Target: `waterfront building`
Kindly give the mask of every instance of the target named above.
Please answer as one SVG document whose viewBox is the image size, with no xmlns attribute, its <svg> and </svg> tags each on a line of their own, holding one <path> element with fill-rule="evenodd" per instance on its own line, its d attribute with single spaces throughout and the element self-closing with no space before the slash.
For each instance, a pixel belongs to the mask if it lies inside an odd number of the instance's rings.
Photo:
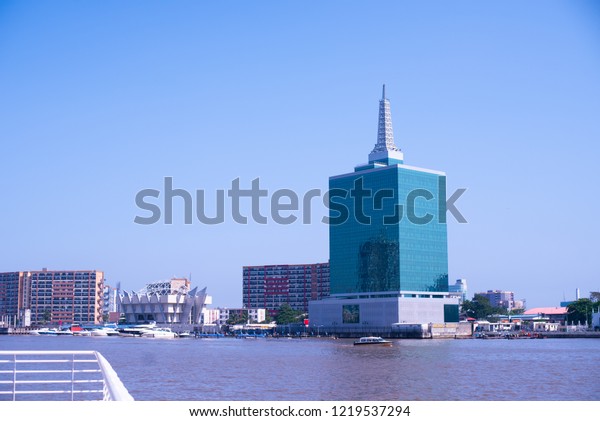
<svg viewBox="0 0 600 421">
<path fill-rule="evenodd" d="M 120 292 L 120 283 L 117 283 L 116 288 L 106 284 L 105 283 L 103 291 L 103 321 L 111 323 L 117 323 L 120 318 L 119 298 Z"/>
<path fill-rule="evenodd" d="M 105 284 L 103 290 L 103 313 L 106 315 L 110 313 L 114 313 L 119 311 L 118 304 L 119 300 L 118 299 L 120 287 L 120 282 L 117 287 L 113 287 L 109 285 Z"/>
<path fill-rule="evenodd" d="M 525 311 L 523 314 L 526 317 L 530 317 L 540 319 L 547 319 L 551 323 L 566 323 L 567 315 L 568 311 L 566 307 L 540 307 L 538 308 L 533 308 Z"/>
<path fill-rule="evenodd" d="M 308 312 L 308 303 L 312 300 L 319 300 L 330 295 L 330 281 L 329 263 L 268 265 L 258 266 L 243 266 L 243 306 L 248 309 L 265 308 L 273 318 L 277 313 L 282 304 L 289 304 L 292 309 Z"/>
<path fill-rule="evenodd" d="M 211 309 L 205 307 L 202 311 L 202 315 L 201 322 L 204 325 L 211 325 L 218 324 L 220 320 L 220 311 L 218 308 L 214 308 L 216 309 L 210 308 Z"/>
<path fill-rule="evenodd" d="M 503 308 L 509 310 L 509 311 L 514 309 L 523 308 L 524 303 L 523 300 L 515 301 L 514 297 L 514 293 L 510 291 L 494 290 L 488 290 L 487 292 L 483 292 L 475 294 L 476 295 L 482 296 L 488 299 L 491 306 Z"/>
<path fill-rule="evenodd" d="M 247 308 L 218 308 L 219 314 L 218 323 L 222 325 L 228 324 L 229 318 L 244 318 L 249 321 L 256 323 L 261 323 L 265 321 L 266 317 L 266 309 L 262 308 L 255 308 L 251 309 Z"/>
<path fill-rule="evenodd" d="M 125 318 L 125 323 L 141 323 L 154 322 L 162 324 L 197 324 L 201 323 L 202 310 L 211 301 L 206 292 L 206 288 L 199 290 L 198 287 L 191 289 L 191 282 L 185 278 L 174 278 L 167 281 L 160 281 L 151 283 L 138 292 L 124 292 L 119 298 L 121 311 Z"/>
<path fill-rule="evenodd" d="M 454 285 L 449 285 L 448 290 L 449 288 L 450 296 L 459 298 L 459 304 L 462 304 L 466 299 L 468 290 L 467 287 L 467 279 L 457 279 Z"/>
<path fill-rule="evenodd" d="M 40 271 L 27 271 L 0 273 L 0 316 L 4 316 L 14 320 L 16 325 L 25 326 L 48 323 L 57 324 L 88 323 L 102 323 L 104 272 L 94 270 L 75 270 L 50 271 L 44 268 Z"/>
<path fill-rule="evenodd" d="M 382 98 L 379 103 L 379 119 L 377 141 L 367 163 L 355 167 L 355 172 L 329 177 L 330 298 L 310 303 L 309 317 L 311 325 L 337 326 L 364 330 L 373 327 L 387 328 L 396 323 L 433 323 L 458 322 L 458 298 L 449 296 L 446 212 L 446 176 L 444 172 L 405 165 L 403 152 L 394 143 L 390 105 L 384 86 Z"/>
<path fill-rule="evenodd" d="M 5 273 L 0 273 L 0 318 L 5 324 L 18 325 L 24 325 L 20 317 L 20 313 L 25 309 L 30 307 L 30 295 L 29 291 L 30 285 L 30 277 L 27 272 L 7 272 Z"/>
</svg>

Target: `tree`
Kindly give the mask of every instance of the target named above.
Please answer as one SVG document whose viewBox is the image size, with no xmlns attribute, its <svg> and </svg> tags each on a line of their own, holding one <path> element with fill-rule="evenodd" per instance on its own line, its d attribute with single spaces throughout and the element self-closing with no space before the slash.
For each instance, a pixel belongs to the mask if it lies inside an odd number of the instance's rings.
<svg viewBox="0 0 600 421">
<path fill-rule="evenodd" d="M 595 303 L 599 303 L 600 301 L 600 292 L 590 292 L 590 300 Z"/>
<path fill-rule="evenodd" d="M 285 303 L 280 306 L 277 315 L 275 319 L 278 325 L 283 325 L 292 323 L 296 323 L 303 313 L 301 311 L 293 310 L 289 304 Z"/>
<path fill-rule="evenodd" d="M 476 294 L 472 300 L 465 300 L 462 305 L 462 311 L 466 313 L 469 317 L 473 317 L 477 319 L 484 319 L 489 316 L 495 314 L 501 314 L 507 311 L 506 309 L 498 307 L 494 307 L 489 304 L 489 299 L 482 295 Z"/>
<path fill-rule="evenodd" d="M 593 303 L 591 299 L 583 298 L 572 303 L 567 306 L 567 322 L 571 324 L 586 324 L 591 325 L 592 312 L 592 308 L 596 307 L 595 303 Z"/>
<path fill-rule="evenodd" d="M 242 313 L 232 313 L 227 321 L 228 326 L 229 325 L 243 324 L 248 321 L 248 315 L 247 311 Z"/>
<path fill-rule="evenodd" d="M 42 318 L 43 322 L 43 324 L 47 324 L 51 319 L 51 315 L 52 315 L 50 310 L 46 309 L 47 310 L 44 310 Z"/>
</svg>

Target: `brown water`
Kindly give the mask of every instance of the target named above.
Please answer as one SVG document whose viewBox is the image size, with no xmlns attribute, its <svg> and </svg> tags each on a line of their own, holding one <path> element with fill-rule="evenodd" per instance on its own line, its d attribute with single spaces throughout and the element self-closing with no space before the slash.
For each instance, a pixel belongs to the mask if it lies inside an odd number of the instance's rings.
<svg viewBox="0 0 600 421">
<path fill-rule="evenodd" d="M 600 369 L 600 339 L 488 340 L 397 340 L 392 347 L 354 347 L 351 340 L 311 339 L 163 339 L 94 337 L 0 336 L 0 350 L 98 350 L 105 356 L 136 400 L 206 400 L 210 401 L 249 400 L 396 400 L 599 400 L 600 384 L 597 379 Z"/>
</svg>

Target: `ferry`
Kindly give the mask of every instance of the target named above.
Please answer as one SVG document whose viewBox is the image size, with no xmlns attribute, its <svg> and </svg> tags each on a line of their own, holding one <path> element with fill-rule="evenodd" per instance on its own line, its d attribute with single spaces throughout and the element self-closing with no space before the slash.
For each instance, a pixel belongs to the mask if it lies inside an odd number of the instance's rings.
<svg viewBox="0 0 600 421">
<path fill-rule="evenodd" d="M 392 342 L 384 339 L 380 337 L 376 337 L 370 336 L 372 337 L 362 337 L 357 341 L 354 342 L 354 345 L 369 345 L 388 346 L 392 346 Z"/>
</svg>

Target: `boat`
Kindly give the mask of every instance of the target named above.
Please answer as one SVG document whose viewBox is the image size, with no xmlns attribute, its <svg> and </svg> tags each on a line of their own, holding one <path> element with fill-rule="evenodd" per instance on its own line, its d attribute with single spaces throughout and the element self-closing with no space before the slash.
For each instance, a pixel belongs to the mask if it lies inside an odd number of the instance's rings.
<svg viewBox="0 0 600 421">
<path fill-rule="evenodd" d="M 392 342 L 379 337 L 369 336 L 371 337 L 362 337 L 357 341 L 354 342 L 354 345 L 369 345 L 388 346 L 392 346 Z"/>
<path fill-rule="evenodd" d="M 115 329 L 111 327 L 105 327 L 107 326 L 103 327 L 100 327 L 90 330 L 91 336 L 99 337 L 114 336 L 118 336 L 119 332 Z"/>
<path fill-rule="evenodd" d="M 150 331 L 156 327 L 156 323 L 151 323 L 147 324 L 131 325 L 121 327 L 117 329 L 118 335 L 126 337 L 139 337 L 143 335 L 143 333 Z"/>
<path fill-rule="evenodd" d="M 148 329 L 140 334 L 142 337 L 151 338 L 175 338 L 177 335 L 169 328 L 151 328 L 153 329 Z"/>
<path fill-rule="evenodd" d="M 177 336 L 180 338 L 189 338 L 194 336 L 188 331 L 183 331 L 185 332 L 180 332 Z"/>
<path fill-rule="evenodd" d="M 57 336 L 74 335 L 72 334 L 74 333 L 67 329 L 46 328 L 42 328 L 35 331 L 30 332 L 30 334 L 37 335 L 42 335 Z"/>
</svg>

